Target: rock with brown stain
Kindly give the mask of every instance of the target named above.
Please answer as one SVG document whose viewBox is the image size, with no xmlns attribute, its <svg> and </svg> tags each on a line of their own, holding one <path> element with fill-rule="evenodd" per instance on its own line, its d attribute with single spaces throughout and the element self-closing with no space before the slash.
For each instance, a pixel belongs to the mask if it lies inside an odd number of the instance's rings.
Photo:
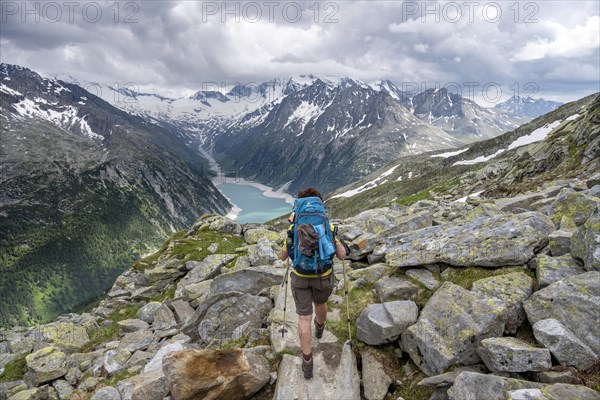
<svg viewBox="0 0 600 400">
<path fill-rule="evenodd" d="M 203 349 L 201 350 L 185 350 L 169 354 L 163 359 L 163 371 L 166 377 L 174 400 L 209 400 L 248 399 L 270 381 L 270 370 L 267 360 L 260 354 L 242 349 L 216 350 Z"/>
</svg>

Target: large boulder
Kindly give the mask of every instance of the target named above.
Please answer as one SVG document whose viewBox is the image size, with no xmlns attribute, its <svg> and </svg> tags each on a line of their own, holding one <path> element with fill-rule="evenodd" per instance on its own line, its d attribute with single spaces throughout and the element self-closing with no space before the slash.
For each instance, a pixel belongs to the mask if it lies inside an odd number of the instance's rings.
<svg viewBox="0 0 600 400">
<path fill-rule="evenodd" d="M 507 309 L 507 317 L 505 327 L 505 333 L 510 334 L 516 333 L 518 329 L 526 318 L 525 312 L 523 308 L 523 302 L 533 294 L 533 279 L 527 275 L 521 272 L 517 272 L 488 278 L 481 279 L 473 283 L 472 287 L 472 291 L 480 294 L 485 297 L 490 297 L 497 298 L 503 301 Z"/>
<path fill-rule="evenodd" d="M 384 264 L 376 264 L 365 268 L 357 269 L 349 271 L 347 275 L 350 279 L 357 280 L 361 279 L 367 282 L 372 283 L 379 281 L 383 277 L 388 274 L 388 267 Z"/>
<path fill-rule="evenodd" d="M 253 228 L 249 229 L 244 232 L 244 239 L 246 243 L 251 244 L 257 244 L 261 238 L 265 238 L 270 241 L 274 242 L 278 242 L 282 239 L 278 233 L 272 231 L 265 228 L 260 227 L 258 228 Z"/>
<path fill-rule="evenodd" d="M 600 317 L 598 311 L 598 304 L 600 304 L 600 271 L 592 271 L 586 273 L 566 278 L 536 292 L 523 304 L 529 321 L 532 325 L 543 319 L 556 319 L 566 328 L 572 332 L 576 337 L 593 350 L 596 355 L 600 354 Z"/>
<path fill-rule="evenodd" d="M 162 371 L 158 370 L 135 376 L 118 382 L 117 386 L 122 400 L 162 400 L 168 395 L 169 391 L 166 378 Z"/>
<path fill-rule="evenodd" d="M 582 342 L 570 331 L 565 328 L 557 319 L 545 319 L 536 322 L 533 326 L 533 333 L 537 341 L 549 350 L 559 362 L 563 366 L 573 367 L 581 370 L 587 368 L 599 358 L 590 347 Z"/>
<path fill-rule="evenodd" d="M 198 327 L 199 336 L 203 341 L 208 342 L 213 340 L 222 341 L 239 338 L 247 335 L 254 330 L 259 329 L 262 325 L 263 321 L 268 315 L 272 307 L 272 303 L 270 299 L 263 297 L 245 294 L 239 297 L 228 297 L 212 305 L 207 311 L 204 318 Z"/>
<path fill-rule="evenodd" d="M 157 265 L 152 268 L 144 270 L 144 273 L 150 282 L 153 283 L 161 281 L 162 282 L 170 282 L 174 281 L 186 273 L 186 268 L 182 261 L 176 258 L 171 258 L 159 261 Z"/>
<path fill-rule="evenodd" d="M 564 230 L 574 230 L 579 226 L 583 225 L 586 221 L 594 212 L 600 204 L 600 199 L 595 197 L 591 197 L 579 192 L 562 192 L 555 201 L 552 206 L 551 217 L 557 228 Z"/>
<path fill-rule="evenodd" d="M 204 350 L 184 350 L 167 355 L 163 361 L 163 371 L 168 382 L 172 398 L 176 400 L 187 400 L 204 399 L 209 400 L 248 399 L 270 381 L 270 369 L 267 360 L 261 355 L 255 352 L 240 349 L 224 350 Z"/>
<path fill-rule="evenodd" d="M 157 341 L 157 339 L 154 334 L 150 331 L 146 330 L 140 330 L 125 335 L 119 344 L 117 348 L 128 350 L 131 354 L 139 350 L 144 350 Z"/>
<path fill-rule="evenodd" d="M 535 347 L 519 339 L 511 337 L 498 337 L 485 339 L 481 341 L 481 346 L 477 347 L 477 352 L 480 356 L 488 368 L 493 372 L 517 372 L 540 371 L 546 370 L 552 368 L 551 355 L 548 349 Z"/>
<path fill-rule="evenodd" d="M 549 246 L 550 254 L 555 257 L 561 256 L 566 254 L 570 252 L 571 244 L 571 240 L 573 233 L 572 231 L 566 231 L 558 230 L 549 235 Z"/>
<path fill-rule="evenodd" d="M 419 368 L 428 375 L 440 374 L 453 365 L 474 365 L 481 361 L 475 349 L 484 338 L 501 336 L 504 331 L 507 310 L 503 301 L 495 298 L 486 298 L 446 281 L 434 294 L 424 307 L 416 324 L 409 327 L 402 335 L 402 346 Z"/>
<path fill-rule="evenodd" d="M 267 265 L 271 265 L 275 261 L 279 259 L 279 255 L 281 248 L 277 245 L 270 241 L 266 238 L 260 238 L 257 244 L 248 246 L 248 257 L 250 262 L 252 266 Z"/>
<path fill-rule="evenodd" d="M 418 307 L 413 301 L 394 301 L 380 304 L 371 304 L 362 311 L 356 322 L 357 334 L 358 339 L 370 345 L 379 345 L 395 341 L 411 325 L 417 321 L 418 313 Z"/>
<path fill-rule="evenodd" d="M 407 270 L 405 274 L 409 277 L 415 280 L 428 289 L 433 291 L 439 287 L 440 283 L 430 271 L 426 269 L 422 268 L 411 269 Z"/>
<path fill-rule="evenodd" d="M 462 372 L 455 380 L 454 384 L 448 391 L 449 398 L 452 400 L 507 400 L 506 394 L 511 391 L 522 389 L 537 389 L 542 388 L 546 385 L 539 383 L 502 377 L 494 375 L 489 375 L 473 372 Z"/>
<path fill-rule="evenodd" d="M 115 375 L 125 370 L 125 364 L 131 356 L 131 352 L 125 349 L 116 349 L 114 350 L 110 350 L 105 353 L 102 358 L 102 369 L 105 374 L 109 376 Z"/>
<path fill-rule="evenodd" d="M 163 303 L 160 307 L 156 309 L 152 326 L 152 329 L 157 330 L 167 330 L 177 326 L 177 322 L 173 313 L 167 305 Z"/>
<path fill-rule="evenodd" d="M 232 261 L 235 257 L 235 255 L 229 254 L 215 254 L 207 256 L 203 261 L 191 261 L 186 264 L 187 268 L 192 269 L 177 284 L 178 292 L 187 286 L 198 283 L 203 281 L 212 279 L 219 275 L 223 266 Z"/>
<path fill-rule="evenodd" d="M 31 354 L 27 355 L 26 360 L 27 369 L 26 380 L 29 382 L 30 386 L 39 386 L 44 383 L 52 381 L 66 375 L 68 368 L 66 354 L 55 347 L 50 346 L 41 349 Z"/>
<path fill-rule="evenodd" d="M 534 256 L 536 251 L 548 244 L 548 235 L 554 231 L 553 223 L 548 217 L 536 212 L 526 212 L 518 215 L 507 215 L 477 218 L 473 220 L 435 226 L 391 237 L 385 241 L 385 258 L 388 265 L 396 267 L 416 266 L 442 262 L 455 266 L 475 266 L 494 267 L 516 265 L 524 265 Z"/>
<path fill-rule="evenodd" d="M 585 271 L 571 255 L 567 254 L 557 257 L 552 257 L 541 254 L 536 257 L 536 276 L 538 283 L 540 289 L 548 286 L 551 284 L 568 277 L 585 273 Z"/>
<path fill-rule="evenodd" d="M 156 311 L 163 305 L 159 302 L 149 302 L 140 308 L 137 313 L 137 318 L 149 324 L 153 323 Z"/>
<path fill-rule="evenodd" d="M 80 350 L 88 344 L 90 340 L 85 327 L 77 325 L 71 322 L 55 322 L 40 326 L 40 328 L 33 333 L 38 343 L 38 347 L 41 343 L 42 346 L 47 345 L 55 346 L 67 352 L 76 352 Z"/>
<path fill-rule="evenodd" d="M 121 400 L 121 396 L 119 392 L 113 387 L 109 386 L 102 388 L 95 392 L 95 393 L 90 400 Z"/>
<path fill-rule="evenodd" d="M 244 293 L 257 294 L 266 288 L 280 284 L 285 274 L 285 270 L 276 269 L 270 266 L 265 266 L 239 270 L 227 273 L 217 276 L 211 283 L 211 294 L 221 293 L 234 291 Z"/>
<path fill-rule="evenodd" d="M 412 283 L 407 278 L 392 276 L 390 276 L 377 282 L 375 288 L 377 294 L 381 303 L 397 300 L 410 300 L 419 291 L 419 287 Z"/>
<path fill-rule="evenodd" d="M 585 269 L 589 271 L 594 270 L 600 270 L 600 210 L 597 210 L 585 223 L 576 230 L 571 239 L 571 252 L 574 256 L 583 260 Z"/>
<path fill-rule="evenodd" d="M 584 386 L 574 385 L 561 383 L 557 383 L 540 389 L 523 389 L 508 391 L 506 395 L 508 399 L 513 400 L 565 400 L 569 399 L 584 400 L 600 400 L 600 394 L 592 389 Z"/>
</svg>

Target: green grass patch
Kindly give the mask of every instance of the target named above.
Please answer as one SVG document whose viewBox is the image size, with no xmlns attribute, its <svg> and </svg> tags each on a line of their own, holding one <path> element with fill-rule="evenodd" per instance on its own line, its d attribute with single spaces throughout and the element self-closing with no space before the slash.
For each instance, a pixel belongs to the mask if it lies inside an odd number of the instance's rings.
<svg viewBox="0 0 600 400">
<path fill-rule="evenodd" d="M 446 281 L 449 281 L 466 289 L 470 290 L 474 282 L 481 279 L 508 274 L 508 273 L 523 272 L 535 278 L 535 273 L 528 269 L 516 267 L 514 268 L 502 268 L 498 269 L 492 268 L 468 267 L 458 267 L 453 269 L 451 273 L 446 274 L 446 279 L 442 278 Z"/>
<path fill-rule="evenodd" d="M 247 342 L 248 340 L 248 336 L 241 336 L 241 337 L 233 339 L 228 340 L 222 343 L 221 344 L 220 348 L 223 349 L 230 349 L 243 348 Z"/>
<path fill-rule="evenodd" d="M 426 200 L 431 200 L 432 198 L 431 194 L 429 193 L 431 189 L 427 188 L 416 193 L 402 197 L 396 200 L 396 202 L 402 205 L 409 206 L 417 202 L 417 201 Z"/>
<path fill-rule="evenodd" d="M 137 318 L 137 313 L 141 307 L 137 306 L 126 306 L 115 311 L 108 316 L 107 320 L 109 320 L 110 324 L 93 329 L 91 329 L 88 333 L 90 341 L 82 350 L 82 352 L 90 352 L 96 349 L 96 347 L 103 343 L 112 341 L 118 339 L 122 333 L 121 327 L 117 324 L 120 321 Z"/>
<path fill-rule="evenodd" d="M 160 260 L 173 257 L 178 259 L 185 263 L 189 261 L 200 261 L 212 254 L 232 254 L 245 243 L 242 236 L 231 234 L 215 232 L 207 228 L 198 231 L 193 235 L 185 238 L 186 231 L 180 231 L 176 233 L 165 242 L 159 251 L 147 257 L 140 260 L 134 264 L 133 269 L 141 272 L 149 268 L 154 268 Z M 209 251 L 208 248 L 214 243 L 219 244 L 215 253 Z"/>
<path fill-rule="evenodd" d="M 174 299 L 176 290 L 176 287 L 173 287 L 168 290 L 151 298 L 150 301 L 157 302 L 161 302 L 161 303 L 168 299 Z"/>
<path fill-rule="evenodd" d="M 11 382 L 16 381 L 22 379 L 24 375 L 27 371 L 25 356 L 21 357 L 11 361 L 5 365 L 4 371 L 0 376 L 0 382 Z"/>
<path fill-rule="evenodd" d="M 348 295 L 348 300 L 352 337 L 357 347 L 361 347 L 365 345 L 361 342 L 356 340 L 356 321 L 362 311 L 370 304 L 379 303 L 373 289 L 374 284 L 369 284 L 364 287 L 351 290 Z M 347 338 L 348 334 L 347 312 L 345 303 L 335 307 L 340 309 L 340 320 L 338 321 L 327 320 L 327 329 L 337 336 L 339 340 L 343 341 Z M 333 309 L 334 305 L 329 300 L 328 305 L 328 309 Z"/>
</svg>

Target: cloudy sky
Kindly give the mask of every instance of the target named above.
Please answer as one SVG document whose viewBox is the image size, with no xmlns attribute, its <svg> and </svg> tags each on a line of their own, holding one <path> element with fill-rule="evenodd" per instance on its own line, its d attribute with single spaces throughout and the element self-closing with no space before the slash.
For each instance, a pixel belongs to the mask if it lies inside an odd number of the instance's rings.
<svg viewBox="0 0 600 400">
<path fill-rule="evenodd" d="M 133 83 L 141 90 L 176 97 L 190 94 L 212 83 L 228 86 L 238 83 L 250 83 L 308 73 L 338 77 L 347 76 L 366 81 L 388 79 L 408 89 L 446 86 L 480 102 L 494 102 L 501 95 L 503 100 L 515 93 L 563 101 L 573 100 L 600 90 L 600 1 L 458 1 L 454 2 L 394 1 L 259 1 L 255 2 L 147 1 L 22 2 L 2 0 L 0 4 L 0 61 L 25 66 L 50 77 L 73 75 L 77 80 L 122 85 Z"/>
</svg>

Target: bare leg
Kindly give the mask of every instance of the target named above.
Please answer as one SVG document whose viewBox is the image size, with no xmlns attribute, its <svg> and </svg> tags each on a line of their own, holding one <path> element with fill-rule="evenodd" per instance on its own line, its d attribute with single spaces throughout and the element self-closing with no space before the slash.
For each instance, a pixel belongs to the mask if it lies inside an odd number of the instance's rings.
<svg viewBox="0 0 600 400">
<path fill-rule="evenodd" d="M 326 303 L 322 304 L 318 304 L 314 303 L 314 307 L 316 316 L 317 323 L 320 325 L 324 324 L 326 320 L 328 310 L 327 305 Z"/>
<path fill-rule="evenodd" d="M 302 353 L 306 355 L 310 354 L 312 350 L 312 339 L 311 324 L 312 315 L 299 315 L 298 328 L 299 336 Z"/>
</svg>

